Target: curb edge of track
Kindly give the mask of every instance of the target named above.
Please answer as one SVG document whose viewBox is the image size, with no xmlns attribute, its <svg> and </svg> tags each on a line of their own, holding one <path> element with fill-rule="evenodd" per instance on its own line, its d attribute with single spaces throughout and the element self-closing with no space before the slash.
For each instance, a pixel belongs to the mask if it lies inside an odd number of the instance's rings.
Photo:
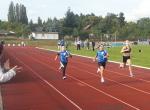
<svg viewBox="0 0 150 110">
<path fill-rule="evenodd" d="M 132 66 L 144 69 L 150 70 L 150 68 L 142 66 L 134 65 L 132 65 Z M 90 57 L 76 54 L 71 54 L 73 55 L 86 58 L 92 59 L 94 57 Z M 37 47 L 34 48 L 45 50 L 56 52 L 57 52 L 59 51 L 48 49 Z M 122 62 L 113 61 L 109 60 L 108 62 L 119 64 Z"/>
</svg>

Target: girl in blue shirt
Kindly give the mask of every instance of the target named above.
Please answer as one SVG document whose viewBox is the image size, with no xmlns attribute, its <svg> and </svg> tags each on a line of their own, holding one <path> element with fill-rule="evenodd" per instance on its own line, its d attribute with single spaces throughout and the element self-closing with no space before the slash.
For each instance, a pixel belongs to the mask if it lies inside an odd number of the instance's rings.
<svg viewBox="0 0 150 110">
<path fill-rule="evenodd" d="M 105 67 L 107 62 L 108 54 L 106 50 L 103 49 L 105 48 L 101 45 L 100 47 L 99 45 L 99 50 L 98 50 L 96 55 L 94 59 L 95 62 L 97 58 L 98 64 L 98 68 L 97 73 L 100 73 L 101 77 L 101 83 L 104 83 L 104 77 L 103 76 Z"/>
<path fill-rule="evenodd" d="M 55 58 L 56 61 L 59 55 L 60 61 L 60 69 L 62 70 L 63 74 L 63 79 L 66 79 L 66 75 L 65 71 L 66 73 L 66 69 L 68 62 L 68 57 L 72 57 L 70 53 L 66 50 L 65 51 L 65 47 L 63 46 L 61 51 L 57 53 L 57 56 Z"/>
</svg>

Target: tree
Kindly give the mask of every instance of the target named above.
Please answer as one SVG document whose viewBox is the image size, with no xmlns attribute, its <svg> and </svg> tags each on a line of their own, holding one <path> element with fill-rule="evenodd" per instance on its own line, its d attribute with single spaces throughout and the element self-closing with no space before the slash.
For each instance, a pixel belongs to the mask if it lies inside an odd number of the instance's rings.
<svg viewBox="0 0 150 110">
<path fill-rule="evenodd" d="M 24 5 L 20 4 L 19 6 L 18 2 L 15 7 L 13 2 L 11 2 L 9 7 L 8 14 L 8 21 L 12 23 L 16 23 L 15 22 L 17 23 L 28 24 L 28 19 L 26 11 L 26 7 Z"/>
<path fill-rule="evenodd" d="M 15 22 L 19 23 L 20 21 L 20 7 L 18 3 L 17 2 L 16 6 L 15 10 L 16 8 L 15 13 Z"/>
<path fill-rule="evenodd" d="M 15 7 L 13 2 L 11 2 L 9 7 L 8 14 L 8 21 L 11 22 L 15 22 Z"/>
<path fill-rule="evenodd" d="M 41 26 L 42 26 L 42 20 L 39 16 L 38 18 L 38 25 Z"/>
<path fill-rule="evenodd" d="M 73 33 L 73 28 L 79 27 L 78 26 L 79 24 L 78 15 L 75 15 L 70 9 L 70 7 L 66 13 L 66 17 L 65 17 L 63 25 L 64 29 L 64 33 L 68 35 L 72 35 Z"/>
<path fill-rule="evenodd" d="M 124 13 L 120 12 L 119 15 L 118 19 L 119 23 L 119 26 L 122 28 L 125 24 L 125 20 Z"/>
<path fill-rule="evenodd" d="M 24 5 L 20 5 L 20 22 L 24 24 L 28 24 L 28 19 L 26 11 L 26 7 Z"/>
</svg>

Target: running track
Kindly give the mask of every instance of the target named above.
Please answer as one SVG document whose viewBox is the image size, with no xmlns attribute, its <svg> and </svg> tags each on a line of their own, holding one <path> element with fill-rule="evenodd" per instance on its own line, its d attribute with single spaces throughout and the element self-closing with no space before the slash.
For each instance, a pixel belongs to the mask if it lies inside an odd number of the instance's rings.
<svg viewBox="0 0 150 110">
<path fill-rule="evenodd" d="M 97 68 L 97 64 L 91 61 L 91 59 L 74 56 L 69 61 L 67 69 L 67 79 L 62 81 L 61 73 L 58 72 L 59 62 L 54 60 L 56 53 L 44 50 L 37 49 L 32 47 L 5 47 L 5 58 L 10 58 L 12 66 L 17 64 L 23 67 L 22 72 L 17 74 L 17 76 L 7 83 L 1 85 L 1 89 L 3 102 L 3 106 L 4 110 L 150 110 L 150 70 L 138 68 L 133 69 L 135 75 L 136 76 L 132 78 L 128 76 L 128 70 L 118 68 L 119 65 L 114 63 L 108 63 L 105 76 L 106 82 L 107 83 L 101 84 L 99 76 L 96 72 Z"/>
</svg>

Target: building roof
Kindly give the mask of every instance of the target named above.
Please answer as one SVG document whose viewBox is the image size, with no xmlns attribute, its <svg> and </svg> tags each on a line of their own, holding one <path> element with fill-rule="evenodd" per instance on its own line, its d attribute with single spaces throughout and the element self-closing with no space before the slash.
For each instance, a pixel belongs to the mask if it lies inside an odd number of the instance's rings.
<svg viewBox="0 0 150 110">
<path fill-rule="evenodd" d="M 40 34 L 58 34 L 58 32 L 33 32 L 31 33 Z"/>
<path fill-rule="evenodd" d="M 11 34 L 15 34 L 16 33 L 12 31 L 0 30 L 0 34 L 3 35 Z"/>
</svg>

